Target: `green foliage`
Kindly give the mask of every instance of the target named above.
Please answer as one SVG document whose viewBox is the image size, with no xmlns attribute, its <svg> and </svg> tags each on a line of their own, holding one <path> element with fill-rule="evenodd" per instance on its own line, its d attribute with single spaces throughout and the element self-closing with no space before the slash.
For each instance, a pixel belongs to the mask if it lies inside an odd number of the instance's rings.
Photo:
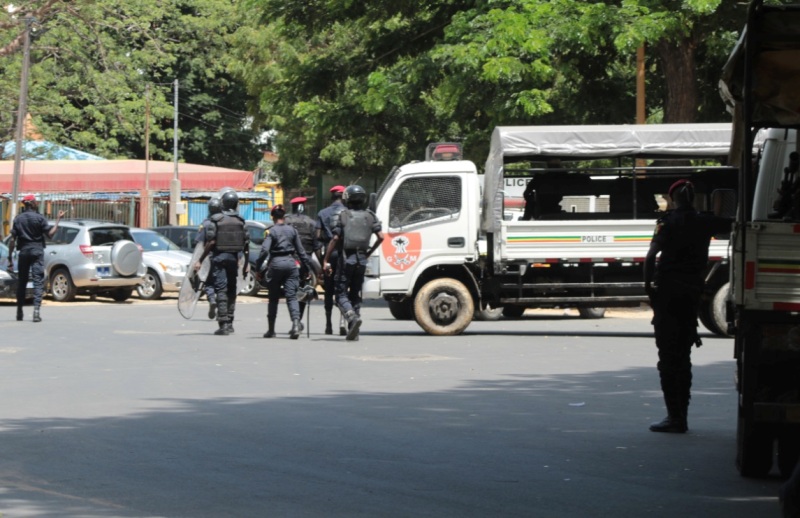
<svg viewBox="0 0 800 518">
<path fill-rule="evenodd" d="M 179 154 L 182 161 L 252 169 L 260 159 L 256 127 L 251 126 L 247 117 L 247 99 L 240 82 L 234 81 L 227 70 L 228 48 L 227 36 L 239 25 L 234 5 L 228 0 L 142 0 L 122 3 L 110 0 L 63 2 L 40 22 L 32 42 L 31 67 L 28 106 L 37 128 L 45 138 L 109 158 L 144 158 L 146 111 L 150 112 L 150 155 L 156 159 L 171 160 L 173 155 L 174 93 L 173 80 L 179 79 Z M 10 100 L 19 89 L 19 74 L 11 72 L 0 84 L 0 97 Z M 5 70 L 18 72 L 22 53 L 17 52 L 0 59 Z M 9 133 L 3 120 L 6 139 Z"/>
</svg>

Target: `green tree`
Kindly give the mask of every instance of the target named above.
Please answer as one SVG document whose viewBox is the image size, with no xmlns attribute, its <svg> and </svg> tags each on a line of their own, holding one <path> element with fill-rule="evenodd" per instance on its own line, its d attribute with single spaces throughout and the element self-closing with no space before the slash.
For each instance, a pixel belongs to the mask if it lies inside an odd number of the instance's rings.
<svg viewBox="0 0 800 518">
<path fill-rule="evenodd" d="M 252 169 L 261 157 L 257 140 L 259 132 L 246 114 L 247 102 L 243 87 L 227 73 L 228 36 L 238 25 L 237 13 L 232 2 L 225 0 L 144 0 L 122 3 L 110 0 L 55 2 L 46 16 L 40 19 L 33 39 L 30 89 L 28 105 L 38 130 L 48 139 L 109 158 L 144 158 L 144 120 L 148 104 L 151 118 L 150 150 L 152 158 L 172 159 L 173 113 L 173 81 L 178 78 L 180 85 L 179 105 L 180 157 L 183 161 Z M 5 75 L 0 85 L 1 98 L 9 102 L 18 87 L 9 77 L 20 77 L 13 72 Z M 18 71 L 19 52 L 0 58 L 6 71 Z"/>
</svg>

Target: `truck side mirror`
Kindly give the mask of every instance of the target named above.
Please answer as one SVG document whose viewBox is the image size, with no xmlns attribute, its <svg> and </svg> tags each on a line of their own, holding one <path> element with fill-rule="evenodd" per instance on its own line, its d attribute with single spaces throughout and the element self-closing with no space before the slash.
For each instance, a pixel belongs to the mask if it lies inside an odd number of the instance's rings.
<svg viewBox="0 0 800 518">
<path fill-rule="evenodd" d="M 375 212 L 377 207 L 377 193 L 372 192 L 374 193 L 370 193 L 368 201 L 368 208 L 373 212 Z"/>
<path fill-rule="evenodd" d="M 711 194 L 711 199 L 714 216 L 733 218 L 736 212 L 737 199 L 735 190 L 731 189 L 716 189 Z"/>
</svg>

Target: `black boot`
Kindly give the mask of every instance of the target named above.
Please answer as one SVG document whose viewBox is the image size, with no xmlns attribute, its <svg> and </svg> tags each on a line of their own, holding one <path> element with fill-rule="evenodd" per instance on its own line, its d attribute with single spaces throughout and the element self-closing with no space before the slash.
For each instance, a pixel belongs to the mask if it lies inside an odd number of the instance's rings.
<svg viewBox="0 0 800 518">
<path fill-rule="evenodd" d="M 325 334 L 328 335 L 332 335 L 332 323 L 331 319 L 332 315 L 332 311 L 326 311 L 326 319 Z"/>
<path fill-rule="evenodd" d="M 346 313 L 345 317 L 348 323 L 348 331 L 346 335 L 346 340 L 351 341 L 358 341 L 359 331 L 362 322 L 358 314 L 351 310 Z"/>
<path fill-rule="evenodd" d="M 216 301 L 210 301 L 209 303 L 208 318 L 213 320 L 216 316 L 216 314 L 217 306 Z"/>
<path fill-rule="evenodd" d="M 299 337 L 300 333 L 300 327 L 301 325 L 299 319 L 294 319 L 292 322 L 292 327 L 289 334 L 290 335 L 290 339 L 296 339 Z"/>
<path fill-rule="evenodd" d="M 219 328 L 214 333 L 214 335 L 225 336 L 232 334 L 229 327 L 229 323 L 225 322 L 219 321 Z"/>
<path fill-rule="evenodd" d="M 688 430 L 686 419 L 679 416 L 671 416 L 669 415 L 659 422 L 651 424 L 649 428 L 653 432 L 676 433 L 686 433 Z"/>
<path fill-rule="evenodd" d="M 38 306 L 34 306 L 33 321 L 34 322 L 41 322 L 42 320 L 40 314 L 40 307 Z"/>
<path fill-rule="evenodd" d="M 23 310 L 22 306 L 18 306 L 17 309 L 16 316 L 16 320 L 18 321 L 22 321 L 24 317 Z"/>
<path fill-rule="evenodd" d="M 339 331 L 339 335 L 342 336 L 346 336 L 348 331 L 347 327 L 347 323 L 343 314 L 340 315 Z"/>
<path fill-rule="evenodd" d="M 262 336 L 265 338 L 272 338 L 276 336 L 275 329 L 275 319 L 274 317 L 272 318 L 268 318 L 268 331 Z"/>
</svg>

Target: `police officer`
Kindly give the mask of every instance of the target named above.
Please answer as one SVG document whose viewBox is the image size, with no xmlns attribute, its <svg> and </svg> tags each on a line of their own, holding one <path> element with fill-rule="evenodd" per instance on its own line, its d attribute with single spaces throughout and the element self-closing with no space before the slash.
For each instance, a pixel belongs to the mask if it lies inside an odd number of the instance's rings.
<svg viewBox="0 0 800 518">
<path fill-rule="evenodd" d="M 197 271 L 207 255 L 211 254 L 211 271 L 208 276 L 213 279 L 213 284 L 216 297 L 218 329 L 214 335 L 229 335 L 235 332 L 233 326 L 235 309 L 239 255 L 243 253 L 244 259 L 241 275 L 246 277 L 249 267 L 249 241 L 244 228 L 244 220 L 238 213 L 238 194 L 234 191 L 226 191 L 220 198 L 222 211 L 210 217 L 211 223 L 206 230 L 204 252 L 194 266 Z"/>
<path fill-rule="evenodd" d="M 676 181 L 669 189 L 668 194 L 675 208 L 664 215 L 658 221 L 644 265 L 645 290 L 650 297 L 654 314 L 653 323 L 659 360 L 657 365 L 668 415 L 662 421 L 651 425 L 650 430 L 655 432 L 684 433 L 688 431 L 687 418 L 692 376 L 690 355 L 692 344 L 700 345 L 697 333 L 697 314 L 708 262 L 709 240 L 716 234 L 730 232 L 732 220 L 699 213 L 694 207 L 694 185 L 686 179 Z M 662 254 L 656 269 L 656 255 Z"/>
<path fill-rule="evenodd" d="M 219 197 L 212 197 L 208 202 L 208 215 L 206 219 L 202 221 L 197 237 L 197 243 L 205 243 L 205 237 L 208 232 L 208 228 L 213 224 L 211 219 L 214 214 L 218 214 L 222 212 L 221 203 Z M 213 274 L 210 270 L 204 288 L 203 288 L 209 302 L 208 318 L 213 320 L 216 316 L 216 311 L 217 305 L 213 282 Z"/>
<path fill-rule="evenodd" d="M 292 213 L 285 216 L 285 223 L 294 227 L 298 234 L 306 254 L 310 259 L 319 246 L 315 236 L 315 221 L 305 214 L 305 205 L 307 198 L 302 196 L 294 197 L 291 201 Z M 302 261 L 299 274 L 301 285 L 305 285 L 305 281 L 310 278 L 309 272 L 311 271 Z M 299 302 L 300 314 L 300 330 L 302 333 L 303 327 L 302 320 L 306 306 L 306 302 Z"/>
<path fill-rule="evenodd" d="M 300 283 L 300 274 L 295 258 L 296 254 L 307 271 L 311 271 L 310 257 L 306 254 L 297 230 L 285 222 L 285 210 L 282 205 L 275 205 L 270 213 L 275 225 L 267 231 L 256 265 L 259 277 L 265 276 L 268 289 L 268 330 L 263 336 L 268 339 L 275 336 L 275 323 L 282 286 L 292 324 L 290 335 L 290 339 L 297 339 L 301 331 L 299 304 L 297 298 L 297 294 Z"/>
<path fill-rule="evenodd" d="M 324 254 L 333 237 L 333 228 L 338 220 L 339 215 L 345 208 L 342 199 L 345 188 L 341 185 L 336 185 L 330 189 L 332 203 L 318 213 L 315 226 L 317 242 L 320 246 L 318 259 L 324 264 Z M 324 305 L 326 317 L 325 334 L 329 335 L 333 333 L 331 320 L 334 301 L 335 284 L 334 280 L 336 275 L 338 263 L 338 250 L 334 249 L 331 254 L 330 259 L 331 270 L 330 274 L 326 273 L 323 278 L 324 294 Z M 346 335 L 347 331 L 343 317 L 340 317 L 340 326 L 339 331 L 340 335 Z"/>
<path fill-rule="evenodd" d="M 381 243 L 384 238 L 381 224 L 376 215 L 366 207 L 367 199 L 366 191 L 360 185 L 352 185 L 345 189 L 343 200 L 347 208 L 340 213 L 338 220 L 333 229 L 333 237 L 327 248 L 323 264 L 327 275 L 332 271 L 330 261 L 333 250 L 338 248 L 339 254 L 338 274 L 335 279 L 336 287 L 335 291 L 337 304 L 348 322 L 347 340 L 358 340 L 360 326 L 362 322 L 360 316 L 361 292 L 368 258 Z M 369 244 L 372 234 L 376 234 L 377 240 L 371 248 Z"/>
<path fill-rule="evenodd" d="M 44 258 L 45 234 L 52 238 L 57 230 L 60 220 L 64 215 L 63 211 L 58 212 L 55 224 L 51 226 L 45 217 L 38 212 L 38 205 L 34 195 L 30 194 L 23 197 L 23 210 L 14 220 L 10 234 L 11 238 L 8 245 L 8 271 L 13 272 L 13 253 L 15 248 L 19 248 L 18 265 L 18 280 L 16 296 L 17 306 L 16 320 L 20 321 L 24 319 L 23 308 L 28 280 L 32 280 L 34 288 L 34 307 L 33 322 L 41 322 L 40 308 L 44 290 Z"/>
</svg>

